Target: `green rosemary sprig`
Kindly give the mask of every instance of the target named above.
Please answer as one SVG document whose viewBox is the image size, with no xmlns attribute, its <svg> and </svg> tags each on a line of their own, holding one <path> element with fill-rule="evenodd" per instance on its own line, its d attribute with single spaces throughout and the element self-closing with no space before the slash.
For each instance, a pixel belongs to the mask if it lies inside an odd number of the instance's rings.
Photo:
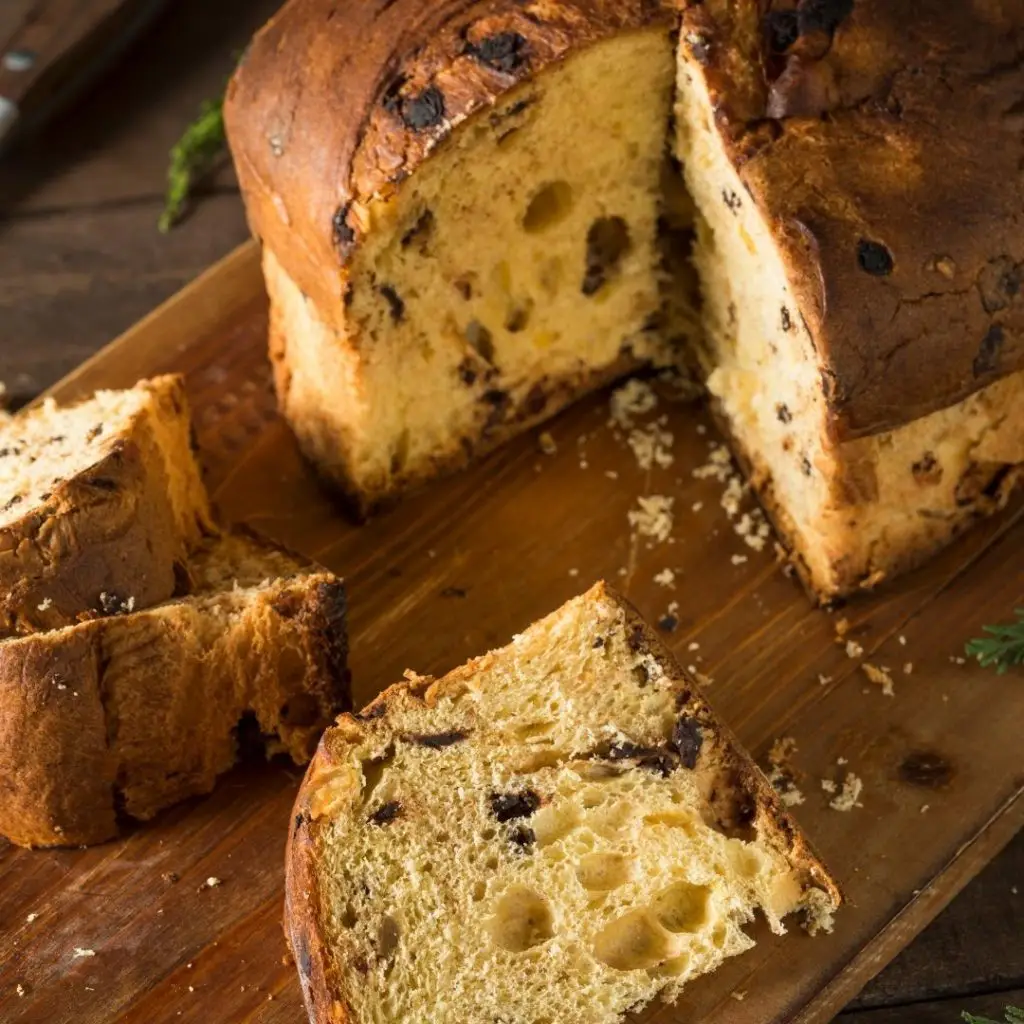
<svg viewBox="0 0 1024 1024">
<path fill-rule="evenodd" d="M 189 125 L 171 151 L 165 206 L 158 223 L 159 230 L 165 233 L 181 219 L 194 186 L 214 169 L 226 152 L 226 138 L 223 116 L 223 97 L 203 102 L 198 118 Z"/>
<path fill-rule="evenodd" d="M 966 645 L 967 656 L 975 657 L 982 666 L 995 666 L 998 673 L 1003 674 L 1010 667 L 1024 664 L 1024 608 L 1015 609 L 1016 622 L 982 627 L 987 636 L 971 639 Z"/>
<path fill-rule="evenodd" d="M 1008 1006 L 1005 1011 L 1005 1017 L 1003 1022 L 997 1021 L 990 1018 L 976 1015 L 964 1011 L 961 1016 L 963 1021 L 967 1022 L 967 1024 L 1024 1024 L 1024 1010 L 1012 1006 Z"/>
</svg>

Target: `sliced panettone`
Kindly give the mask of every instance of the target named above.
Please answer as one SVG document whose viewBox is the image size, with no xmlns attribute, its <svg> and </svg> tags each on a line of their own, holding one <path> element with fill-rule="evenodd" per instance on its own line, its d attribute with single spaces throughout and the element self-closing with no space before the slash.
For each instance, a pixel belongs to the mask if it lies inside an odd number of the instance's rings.
<svg viewBox="0 0 1024 1024">
<path fill-rule="evenodd" d="M 311 1018 L 317 1024 L 418 1024 L 425 1021 L 610 1024 L 660 994 L 672 1000 L 685 985 L 753 945 L 744 928 L 759 911 L 778 933 L 787 915 L 803 910 L 813 927 L 829 927 L 840 893 L 758 769 L 704 702 L 697 689 L 628 604 L 600 583 L 497 650 L 437 680 L 415 677 L 388 690 L 358 715 L 344 715 L 322 740 L 296 802 L 287 862 L 286 924 Z"/>
<path fill-rule="evenodd" d="M 271 350 L 282 408 L 308 456 L 365 511 L 425 478 L 458 466 L 609 377 L 686 348 L 738 457 L 810 588 L 824 600 L 851 593 L 907 570 L 1005 502 L 1024 468 L 1024 249 L 1021 234 L 1019 97 L 1024 91 L 1024 7 L 939 0 L 651 0 L 475 0 L 356 2 L 291 0 L 255 40 L 230 89 L 225 113 L 250 222 L 260 238 L 271 305 Z M 679 161 L 688 196 L 665 170 L 668 150 Z"/>
<path fill-rule="evenodd" d="M 75 405 L 60 408 L 51 400 L 0 423 L 0 636 L 57 628 L 89 617 L 148 607 L 187 589 L 186 556 L 211 527 L 208 499 L 190 443 L 191 427 L 183 380 L 177 376 L 162 376 L 122 391 L 102 391 Z"/>
<path fill-rule="evenodd" d="M 25 847 L 97 843 L 117 835 L 120 818 L 145 819 L 187 796 L 205 793 L 236 760 L 240 722 L 251 720 L 268 753 L 286 752 L 299 764 L 308 760 L 323 729 L 348 705 L 345 587 L 337 577 L 246 533 L 236 532 L 206 542 L 189 565 L 195 580 L 194 595 L 131 614 L 121 608 L 111 615 L 54 631 L 0 642 L 0 834 Z"/>
</svg>

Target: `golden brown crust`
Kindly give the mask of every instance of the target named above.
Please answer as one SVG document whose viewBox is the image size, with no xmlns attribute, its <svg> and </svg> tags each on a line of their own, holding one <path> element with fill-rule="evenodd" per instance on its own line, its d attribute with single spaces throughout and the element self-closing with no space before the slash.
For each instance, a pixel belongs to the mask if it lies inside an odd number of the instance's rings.
<svg viewBox="0 0 1024 1024">
<path fill-rule="evenodd" d="M 188 579 L 185 563 L 188 551 L 211 528 L 209 505 L 189 445 L 190 420 L 182 376 L 168 376 L 139 384 L 139 389 L 150 393 L 150 401 L 134 418 L 124 435 L 116 439 L 90 466 L 65 479 L 56 481 L 47 499 L 0 528 L 0 637 L 52 629 L 127 608 L 142 609 L 180 594 Z M 176 449 L 164 452 L 150 424 L 158 418 L 166 430 L 165 442 Z M 173 505 L 169 494 L 173 486 L 191 506 L 183 513 Z M 168 464 L 180 480 L 172 482 L 168 477 Z"/>
<path fill-rule="evenodd" d="M 349 777 L 348 755 L 352 746 L 364 741 L 379 720 L 385 720 L 393 703 L 411 697 L 431 706 L 442 696 L 457 696 L 478 671 L 480 663 L 501 653 L 495 652 L 473 660 L 438 679 L 409 674 L 405 681 L 388 687 L 359 712 L 343 714 L 324 734 L 307 770 L 294 805 L 286 858 L 285 934 L 294 955 L 311 1024 L 355 1024 L 337 954 L 331 949 L 319 878 L 323 860 L 319 839 L 335 813 L 344 812 L 346 801 L 353 798 L 342 781 Z M 754 831 L 786 858 L 797 874 L 804 894 L 819 890 L 824 907 L 834 911 L 843 900 L 843 893 L 762 772 L 702 697 L 697 682 L 684 670 L 629 601 L 601 581 L 588 592 L 596 599 L 610 599 L 624 611 L 631 645 L 655 659 L 675 685 L 678 712 L 699 727 L 696 769 L 711 782 L 705 793 L 719 829 L 731 835 L 749 836 Z M 808 914 L 821 909 L 809 901 Z"/>
<path fill-rule="evenodd" d="M 321 310 L 337 307 L 344 293 L 344 268 L 365 227 L 365 204 L 374 196 L 394 189 L 460 121 L 568 52 L 627 29 L 667 20 L 675 5 L 671 0 L 533 0 L 525 4 L 504 0 L 498 4 L 477 0 L 361 0 L 340 5 L 332 0 L 291 0 L 257 35 L 229 87 L 225 105 L 225 122 L 251 226 L 301 289 Z"/>
<path fill-rule="evenodd" d="M 236 728 L 243 717 L 252 715 L 262 737 L 276 737 L 267 749 L 284 750 L 299 764 L 307 761 L 324 727 L 349 703 L 344 584 L 327 572 L 283 580 L 244 598 L 204 602 L 188 600 L 131 615 L 90 621 L 62 631 L 9 640 L 0 647 L 0 832 L 19 845 L 38 846 L 97 843 L 117 835 L 119 811 L 142 821 L 185 797 L 210 791 L 218 775 L 234 763 L 237 752 Z"/>
<path fill-rule="evenodd" d="M 834 436 L 842 440 L 885 431 L 952 404 L 1024 365 L 1024 240 L 1016 229 L 1023 205 L 1017 182 L 1024 149 L 1017 110 L 1024 87 L 1024 3 L 950 3 L 946 0 L 720 0 L 687 11 L 681 33 L 693 67 L 701 68 L 710 89 L 718 128 L 747 188 L 769 225 L 818 353 Z"/>
</svg>

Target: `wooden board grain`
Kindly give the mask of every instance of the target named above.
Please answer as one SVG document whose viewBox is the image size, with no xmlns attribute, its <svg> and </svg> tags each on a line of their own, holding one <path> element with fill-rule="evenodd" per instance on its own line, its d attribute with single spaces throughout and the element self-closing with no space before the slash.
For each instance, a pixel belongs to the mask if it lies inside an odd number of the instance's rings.
<svg viewBox="0 0 1024 1024">
<path fill-rule="evenodd" d="M 363 702 L 410 667 L 436 673 L 499 643 L 599 577 L 607 577 L 655 620 L 675 601 L 679 628 L 666 638 L 682 659 L 713 679 L 707 697 L 757 756 L 781 735 L 795 737 L 803 803 L 795 811 L 850 896 L 832 936 L 771 938 L 689 989 L 676 1007 L 652 1006 L 636 1020 L 736 1024 L 826 1021 L 943 907 L 1024 823 L 1024 686 L 958 660 L 963 644 L 983 623 L 1003 619 L 1024 593 L 1024 529 L 1020 502 L 982 526 L 925 569 L 841 611 L 867 660 L 894 668 L 896 696 L 886 698 L 836 642 L 836 616 L 813 608 L 768 552 L 746 549 L 720 508 L 721 484 L 693 478 L 692 470 L 706 461 L 712 430 L 694 406 L 661 405 L 675 439 L 672 466 L 645 472 L 607 426 L 607 395 L 584 401 L 547 426 L 559 445 L 554 456 L 540 455 L 534 436 L 522 437 L 466 473 L 437 484 L 362 528 L 348 523 L 299 457 L 274 408 L 264 353 L 265 308 L 254 247 L 247 245 L 56 387 L 54 393 L 66 399 L 170 369 L 187 373 L 207 479 L 224 516 L 248 522 L 343 573 L 349 582 L 356 700 Z M 0 851 L 0 1020 L 35 1022 L 302 1021 L 298 988 L 281 936 L 282 854 L 299 769 L 277 761 L 241 766 L 208 798 L 177 807 L 118 842 L 85 851 Z M 650 546 L 631 538 L 626 516 L 640 494 L 672 494 L 676 520 L 671 542 Z M 830 808 L 820 779 L 840 780 L 850 770 L 864 780 L 863 806 L 844 814 Z M 653 580 L 666 567 L 677 571 L 673 590 Z"/>
</svg>

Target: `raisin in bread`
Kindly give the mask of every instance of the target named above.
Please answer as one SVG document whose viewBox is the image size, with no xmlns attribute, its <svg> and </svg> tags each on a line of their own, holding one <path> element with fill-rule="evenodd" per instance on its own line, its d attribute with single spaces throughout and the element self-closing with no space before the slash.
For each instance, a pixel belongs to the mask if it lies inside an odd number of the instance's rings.
<svg viewBox="0 0 1024 1024">
<path fill-rule="evenodd" d="M 144 820 L 184 797 L 207 792 L 236 759 L 239 722 L 253 719 L 268 753 L 286 752 L 299 764 L 308 760 L 322 731 L 348 702 L 344 589 L 341 580 L 248 533 L 234 532 L 204 543 L 190 565 L 195 581 L 195 594 L 139 612 L 114 614 L 55 631 L 0 641 L 0 833 L 19 845 L 42 846 L 97 843 L 117 835 L 121 816 Z"/>
<path fill-rule="evenodd" d="M 1024 9 L 1018 4 L 955 4 L 940 0 L 722 0 L 700 4 L 599 0 L 346 3 L 291 0 L 255 40 L 229 91 L 225 117 L 250 220 L 261 241 L 272 310 L 271 344 L 281 405 L 307 454 L 366 509 L 418 481 L 462 463 L 607 377 L 685 345 L 740 460 L 810 587 L 824 599 L 866 588 L 915 564 L 1005 501 L 1024 464 L 1024 243 L 1014 227 L 1022 212 L 1016 181 L 1022 146 L 1015 105 L 1024 87 Z M 667 147 L 681 163 L 689 204 L 660 160 Z M 702 286 L 695 302 L 687 238 Z"/>
<path fill-rule="evenodd" d="M 188 552 L 211 526 L 208 498 L 190 444 L 190 418 L 182 377 L 165 375 L 123 391 L 101 391 L 74 406 L 58 407 L 51 399 L 0 424 L 0 636 L 55 628 L 119 609 L 142 608 L 167 599 L 188 583 L 184 567 Z"/>
<path fill-rule="evenodd" d="M 687 983 L 753 945 L 744 928 L 759 910 L 777 933 L 787 915 L 803 910 L 815 925 L 830 927 L 840 894 L 766 780 L 706 705 L 692 682 L 623 599 L 600 583 L 497 650 L 439 679 L 414 677 L 388 690 L 358 715 L 345 715 L 324 736 L 297 798 L 287 861 L 286 923 L 311 1019 L 318 1024 L 420 1024 L 424 1021 L 609 1024 L 660 994 L 672 1000 Z"/>
</svg>

